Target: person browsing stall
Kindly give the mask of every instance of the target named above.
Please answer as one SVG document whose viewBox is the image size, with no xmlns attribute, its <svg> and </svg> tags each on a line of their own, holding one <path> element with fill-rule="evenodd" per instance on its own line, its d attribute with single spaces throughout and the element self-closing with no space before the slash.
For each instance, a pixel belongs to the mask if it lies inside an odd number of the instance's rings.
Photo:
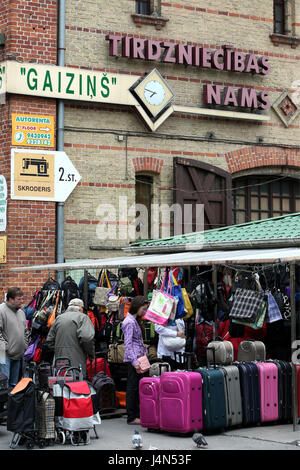
<svg viewBox="0 0 300 470">
<path fill-rule="evenodd" d="M 122 329 L 124 334 L 124 345 L 125 349 L 124 358 L 124 362 L 128 362 L 128 375 L 126 395 L 127 421 L 128 424 L 140 424 L 139 413 L 139 382 L 142 377 L 145 376 L 141 371 L 138 359 L 139 358 L 147 354 L 147 349 L 143 343 L 142 332 L 140 324 L 142 316 L 145 315 L 149 301 L 143 296 L 137 296 L 132 299 L 129 311 L 122 325 Z"/>
<path fill-rule="evenodd" d="M 24 295 L 20 287 L 10 287 L 7 292 L 6 299 L 7 300 L 0 305 L 0 371 L 8 377 L 9 389 L 10 391 L 18 382 L 20 377 L 22 366 L 22 359 L 29 342 L 29 332 L 27 326 L 25 314 L 21 307 L 23 305 Z"/>
<path fill-rule="evenodd" d="M 52 350 L 54 350 L 55 358 L 60 357 L 69 357 L 72 367 L 82 367 L 83 377 L 87 376 L 87 358 L 94 358 L 95 352 L 94 340 L 95 332 L 93 325 L 89 317 L 83 312 L 84 302 L 80 299 L 76 298 L 71 300 L 66 311 L 57 317 L 50 329 L 46 339 L 46 345 Z"/>
</svg>

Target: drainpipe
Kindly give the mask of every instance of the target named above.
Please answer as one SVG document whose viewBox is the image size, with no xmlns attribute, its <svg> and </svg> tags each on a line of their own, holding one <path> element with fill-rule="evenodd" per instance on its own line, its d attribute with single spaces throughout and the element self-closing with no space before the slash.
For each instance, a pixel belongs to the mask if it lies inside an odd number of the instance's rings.
<svg viewBox="0 0 300 470">
<path fill-rule="evenodd" d="M 56 263 L 64 263 L 64 202 L 58 202 L 56 209 Z M 58 5 L 58 56 L 57 60 L 58 66 L 65 66 L 65 0 L 59 0 Z M 64 100 L 57 100 L 57 151 L 64 151 Z M 64 272 L 57 272 L 57 278 L 58 282 L 62 282 L 64 278 Z"/>
</svg>

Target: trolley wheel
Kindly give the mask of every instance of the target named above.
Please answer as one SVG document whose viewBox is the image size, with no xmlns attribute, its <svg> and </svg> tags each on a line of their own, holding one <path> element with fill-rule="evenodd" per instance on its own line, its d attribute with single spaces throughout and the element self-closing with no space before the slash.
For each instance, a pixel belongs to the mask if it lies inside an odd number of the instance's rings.
<svg viewBox="0 0 300 470">
<path fill-rule="evenodd" d="M 66 441 L 66 437 L 64 432 L 61 430 L 56 430 L 55 433 L 55 442 L 59 443 L 60 444 L 64 445 Z"/>
<path fill-rule="evenodd" d="M 33 449 L 34 447 L 34 441 L 32 440 L 28 440 L 28 442 L 26 444 L 26 448 L 29 449 Z"/>
<path fill-rule="evenodd" d="M 80 444 L 80 433 L 77 431 L 73 431 L 72 433 L 71 431 L 70 438 L 72 445 L 77 446 L 81 445 Z"/>
</svg>

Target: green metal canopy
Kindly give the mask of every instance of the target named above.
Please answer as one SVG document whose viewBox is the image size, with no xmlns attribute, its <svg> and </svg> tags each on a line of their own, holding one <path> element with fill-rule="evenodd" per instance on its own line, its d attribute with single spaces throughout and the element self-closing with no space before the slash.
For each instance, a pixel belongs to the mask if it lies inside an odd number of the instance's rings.
<svg viewBox="0 0 300 470">
<path fill-rule="evenodd" d="M 170 252 L 177 251 L 199 249 L 207 250 L 214 249 L 239 249 L 244 248 L 300 246 L 300 212 L 292 214 L 235 225 L 228 226 L 201 232 L 196 232 L 165 238 L 135 242 L 123 251 L 132 252 L 157 252 L 166 251 Z"/>
</svg>

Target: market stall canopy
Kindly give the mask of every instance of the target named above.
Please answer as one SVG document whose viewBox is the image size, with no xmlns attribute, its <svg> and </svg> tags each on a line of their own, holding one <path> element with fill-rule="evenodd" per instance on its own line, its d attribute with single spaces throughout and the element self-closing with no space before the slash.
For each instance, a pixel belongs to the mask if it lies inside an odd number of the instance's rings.
<svg viewBox="0 0 300 470">
<path fill-rule="evenodd" d="M 192 232 L 165 238 L 137 241 L 130 244 L 130 246 L 124 249 L 125 252 L 138 254 L 139 253 L 168 253 L 194 250 L 199 251 L 217 250 L 256 249 L 267 248 L 300 247 L 300 212 L 267 219 L 257 220 L 245 223 L 227 226 L 200 232 Z"/>
<path fill-rule="evenodd" d="M 142 268 L 153 267 L 205 265 L 244 264 L 277 263 L 282 263 L 300 260 L 300 248 L 292 248 L 282 248 L 246 250 L 220 251 L 210 251 L 206 252 L 200 251 L 184 251 L 177 253 L 129 256 L 112 258 L 83 260 L 68 263 L 41 265 L 33 265 L 11 268 L 10 271 L 62 271 L 84 269 L 118 268 L 125 267 L 138 267 Z"/>
</svg>

